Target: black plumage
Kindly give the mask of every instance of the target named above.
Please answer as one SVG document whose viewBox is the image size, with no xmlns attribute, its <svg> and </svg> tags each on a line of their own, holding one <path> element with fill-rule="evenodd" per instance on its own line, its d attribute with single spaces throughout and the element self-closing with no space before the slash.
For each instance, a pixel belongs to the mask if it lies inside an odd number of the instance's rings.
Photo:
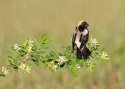
<svg viewBox="0 0 125 89">
<path fill-rule="evenodd" d="M 77 26 L 72 38 L 72 48 L 73 52 L 76 51 L 76 57 L 77 59 L 88 58 L 91 54 L 90 50 L 86 47 L 86 43 L 88 42 L 89 36 L 89 31 L 87 27 L 89 26 L 87 22 L 81 21 L 77 24 L 79 25 Z"/>
</svg>

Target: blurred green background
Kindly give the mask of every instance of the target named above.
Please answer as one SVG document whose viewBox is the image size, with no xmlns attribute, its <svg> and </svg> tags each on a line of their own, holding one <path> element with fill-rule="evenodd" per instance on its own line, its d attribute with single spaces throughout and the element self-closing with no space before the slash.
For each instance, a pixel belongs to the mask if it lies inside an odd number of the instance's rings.
<svg viewBox="0 0 125 89">
<path fill-rule="evenodd" d="M 90 36 L 96 37 L 101 44 L 102 47 L 104 47 L 110 56 L 111 60 L 107 64 L 99 63 L 92 73 L 85 69 L 79 72 L 78 78 L 73 76 L 68 69 L 63 69 L 53 73 L 50 71 L 41 67 L 41 66 L 33 67 L 32 74 L 25 74 L 21 75 L 13 71 L 12 71 L 10 75 L 4 78 L 0 78 L 0 89 L 125 89 L 125 50 L 125 0 L 0 0 L 0 67 L 8 63 L 7 61 L 6 54 L 7 50 L 14 44 L 20 41 L 22 41 L 29 37 L 33 39 L 33 36 L 40 36 L 45 33 L 47 34 L 49 39 L 53 41 L 49 45 L 52 50 L 59 50 L 63 46 L 71 45 L 71 40 L 72 34 L 76 25 L 77 25 L 78 21 L 83 20 L 89 23 Z"/>
</svg>

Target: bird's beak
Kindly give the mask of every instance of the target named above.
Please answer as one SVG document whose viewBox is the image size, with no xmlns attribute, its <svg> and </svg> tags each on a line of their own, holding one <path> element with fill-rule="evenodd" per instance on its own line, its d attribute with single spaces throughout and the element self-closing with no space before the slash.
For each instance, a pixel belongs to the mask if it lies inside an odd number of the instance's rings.
<svg viewBox="0 0 125 89">
<path fill-rule="evenodd" d="M 89 25 L 90 24 L 86 24 L 87 28 Z"/>
</svg>

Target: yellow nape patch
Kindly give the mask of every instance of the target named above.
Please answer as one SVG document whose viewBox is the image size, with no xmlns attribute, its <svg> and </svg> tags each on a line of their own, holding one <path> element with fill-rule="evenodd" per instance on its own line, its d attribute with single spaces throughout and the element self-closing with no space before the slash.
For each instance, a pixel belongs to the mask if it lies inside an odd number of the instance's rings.
<svg viewBox="0 0 125 89">
<path fill-rule="evenodd" d="M 81 22 L 85 22 L 83 20 L 81 21 L 79 21 L 77 27 L 81 25 L 83 23 Z"/>
</svg>

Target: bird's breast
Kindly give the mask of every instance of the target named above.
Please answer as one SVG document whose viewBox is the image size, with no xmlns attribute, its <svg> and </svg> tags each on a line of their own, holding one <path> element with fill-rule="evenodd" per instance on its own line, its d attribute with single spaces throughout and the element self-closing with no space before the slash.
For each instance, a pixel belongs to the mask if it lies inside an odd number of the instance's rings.
<svg viewBox="0 0 125 89">
<path fill-rule="evenodd" d="M 82 33 L 78 31 L 76 37 L 75 44 L 76 44 L 78 48 L 80 48 L 81 42 L 79 42 L 81 34 Z"/>
<path fill-rule="evenodd" d="M 88 34 L 88 30 L 86 28 L 82 33 L 84 36 Z"/>
</svg>

